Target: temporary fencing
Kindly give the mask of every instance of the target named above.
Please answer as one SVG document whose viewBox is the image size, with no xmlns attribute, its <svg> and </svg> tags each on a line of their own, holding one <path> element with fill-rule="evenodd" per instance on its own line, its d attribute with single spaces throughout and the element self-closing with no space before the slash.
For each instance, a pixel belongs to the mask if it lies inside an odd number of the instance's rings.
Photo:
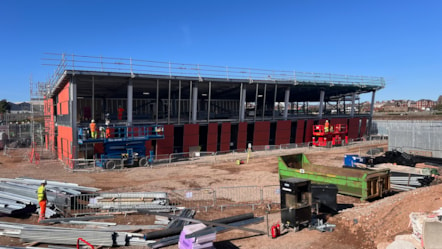
<svg viewBox="0 0 442 249">
<path fill-rule="evenodd" d="M 222 211 L 223 207 L 243 206 L 252 206 L 252 210 L 256 206 L 262 204 L 262 188 L 257 186 L 240 186 L 236 187 L 221 187 L 216 190 L 216 206 L 220 207 Z"/>
<path fill-rule="evenodd" d="M 70 215 L 78 215 L 91 214 L 99 212 L 115 212 L 135 210 L 139 209 L 162 210 L 164 211 L 171 210 L 181 207 L 207 211 L 213 208 L 219 208 L 222 210 L 229 207 L 235 207 L 248 206 L 254 208 L 261 205 L 276 204 L 280 204 L 280 198 L 279 185 L 268 185 L 266 186 L 241 186 L 229 187 L 207 188 L 201 188 L 174 190 L 170 192 L 123 193 L 103 193 L 85 194 L 77 195 L 71 198 L 68 211 Z"/>
</svg>

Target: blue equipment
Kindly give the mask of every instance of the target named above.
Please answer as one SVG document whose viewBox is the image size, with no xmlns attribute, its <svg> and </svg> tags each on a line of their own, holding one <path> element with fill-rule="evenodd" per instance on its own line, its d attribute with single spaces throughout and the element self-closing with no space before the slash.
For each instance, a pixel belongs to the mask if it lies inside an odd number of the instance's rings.
<svg viewBox="0 0 442 249">
<path fill-rule="evenodd" d="M 155 157 L 154 151 L 150 150 L 147 155 L 146 148 L 146 141 L 160 139 L 164 139 L 164 128 L 160 125 L 151 125 L 147 126 L 108 126 L 105 128 L 100 127 L 97 138 L 92 138 L 88 135 L 87 128 L 79 128 L 78 133 L 78 144 L 93 143 L 103 143 L 104 151 L 95 162 L 97 166 L 107 169 L 114 169 L 118 165 L 135 165 L 136 163 L 140 166 L 147 166 L 152 164 Z"/>
</svg>

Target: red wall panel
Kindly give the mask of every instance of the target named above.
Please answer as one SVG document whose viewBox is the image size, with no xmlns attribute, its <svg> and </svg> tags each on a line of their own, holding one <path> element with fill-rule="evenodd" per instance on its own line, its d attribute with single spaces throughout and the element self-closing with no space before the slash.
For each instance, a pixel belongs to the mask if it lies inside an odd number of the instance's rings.
<svg viewBox="0 0 442 249">
<path fill-rule="evenodd" d="M 338 124 L 341 124 L 348 125 L 348 119 L 346 118 L 334 118 L 330 120 L 330 125 L 336 126 L 334 125 Z"/>
<path fill-rule="evenodd" d="M 350 118 L 349 121 L 348 137 L 351 139 L 354 139 L 359 137 L 359 118 Z"/>
<path fill-rule="evenodd" d="M 277 123 L 275 139 L 275 145 L 288 144 L 290 143 L 291 129 L 291 122 L 290 120 L 287 120 L 283 121 L 278 121 Z"/>
<path fill-rule="evenodd" d="M 68 82 L 63 88 L 58 95 L 58 99 L 57 112 L 59 115 L 65 115 L 69 114 L 69 88 L 70 84 Z"/>
<path fill-rule="evenodd" d="M 238 133 L 237 144 L 237 148 L 238 150 L 242 150 L 247 148 L 247 122 L 240 122 L 238 125 Z"/>
<path fill-rule="evenodd" d="M 174 125 L 164 125 L 164 139 L 157 140 L 157 148 L 156 155 L 158 159 L 162 159 L 167 158 L 169 154 L 173 153 L 174 141 Z"/>
<path fill-rule="evenodd" d="M 198 146 L 199 146 L 199 124 L 185 124 L 184 126 L 183 145 L 183 152 L 189 152 L 189 147 Z"/>
<path fill-rule="evenodd" d="M 367 117 L 366 119 L 365 117 L 361 119 L 361 123 L 360 134 L 361 137 L 367 135 L 366 133 L 367 131 L 366 132 L 367 126 Z"/>
<path fill-rule="evenodd" d="M 312 140 L 313 130 L 314 120 L 309 119 L 309 120 L 306 121 L 305 136 L 304 141 L 305 143 L 313 141 Z M 325 120 L 323 121 L 324 123 L 325 125 Z"/>
<path fill-rule="evenodd" d="M 303 143 L 304 135 L 304 126 L 305 120 L 297 120 L 297 125 L 296 132 L 295 143 L 299 144 L 302 143 Z"/>
<path fill-rule="evenodd" d="M 220 151 L 229 151 L 230 149 L 231 130 L 231 123 L 229 122 L 225 122 L 221 124 L 221 128 L 220 143 Z"/>
<path fill-rule="evenodd" d="M 319 125 L 324 125 L 327 119 L 323 118 L 324 119 L 320 119 L 318 122 Z"/>
<path fill-rule="evenodd" d="M 270 122 L 268 121 L 257 121 L 259 122 L 255 122 L 254 127 L 253 142 L 253 146 L 266 145 L 270 144 L 269 143 L 270 131 Z"/>
<path fill-rule="evenodd" d="M 58 135 L 57 139 L 58 149 L 58 158 L 62 160 L 65 164 L 69 164 L 69 159 L 73 159 L 73 154 L 71 146 L 72 142 L 72 127 L 68 127 L 60 125 L 58 127 Z"/>
<path fill-rule="evenodd" d="M 216 152 L 217 150 L 218 128 L 218 124 L 216 123 L 209 123 L 207 133 L 207 148 L 206 150 L 210 152 Z"/>
</svg>

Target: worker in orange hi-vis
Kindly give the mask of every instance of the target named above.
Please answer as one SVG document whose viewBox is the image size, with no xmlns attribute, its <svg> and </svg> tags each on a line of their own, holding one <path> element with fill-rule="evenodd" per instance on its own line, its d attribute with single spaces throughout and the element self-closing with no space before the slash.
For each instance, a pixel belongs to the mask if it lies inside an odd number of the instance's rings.
<svg viewBox="0 0 442 249">
<path fill-rule="evenodd" d="M 41 182 L 41 184 L 37 190 L 37 195 L 40 208 L 40 212 L 38 222 L 45 219 L 45 214 L 47 202 L 46 187 L 47 181 L 45 180 Z"/>
<path fill-rule="evenodd" d="M 329 131 L 329 126 L 330 128 L 329 122 L 327 119 L 325 122 L 324 129 L 324 130 L 327 134 Z"/>
<path fill-rule="evenodd" d="M 118 116 L 118 120 L 122 120 L 124 109 L 124 107 L 123 109 L 120 105 L 118 109 L 117 108 Z"/>
<path fill-rule="evenodd" d="M 93 120 L 91 120 L 90 126 L 89 124 L 91 134 L 91 138 L 95 139 L 97 138 L 96 125 L 95 121 Z"/>
</svg>

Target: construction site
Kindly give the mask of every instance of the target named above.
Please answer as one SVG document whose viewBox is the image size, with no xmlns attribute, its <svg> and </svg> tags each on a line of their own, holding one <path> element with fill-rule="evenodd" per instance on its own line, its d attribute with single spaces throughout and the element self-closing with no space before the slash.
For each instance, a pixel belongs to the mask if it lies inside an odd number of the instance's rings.
<svg viewBox="0 0 442 249">
<path fill-rule="evenodd" d="M 437 236 L 442 230 L 441 148 L 433 138 L 421 143 L 414 129 L 407 135 L 407 128 L 397 132 L 389 126 L 388 135 L 382 134 L 383 124 L 374 124 L 372 106 L 370 112 L 360 112 L 359 95 L 371 94 L 371 104 L 375 102 L 375 93 L 385 86 L 384 78 L 228 67 L 74 55 L 47 54 L 46 64 L 55 68 L 53 76 L 46 82 L 31 83 L 32 110 L 26 122 L 7 122 L 1 129 L 2 150 L 0 157 L 0 244 L 17 248 L 31 247 L 72 248 L 78 247 L 172 248 L 424 248 L 442 244 Z M 36 191 L 42 180 L 47 180 L 48 202 L 45 219 L 40 221 Z M 422 131 L 430 137 L 438 135 L 432 123 Z M 406 136 L 413 137 L 413 144 L 406 140 Z"/>
</svg>

